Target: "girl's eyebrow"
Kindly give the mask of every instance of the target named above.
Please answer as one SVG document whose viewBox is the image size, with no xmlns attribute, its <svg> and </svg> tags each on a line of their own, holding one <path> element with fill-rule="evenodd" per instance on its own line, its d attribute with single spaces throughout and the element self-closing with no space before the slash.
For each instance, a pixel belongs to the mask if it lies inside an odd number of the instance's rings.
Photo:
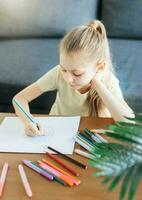
<svg viewBox="0 0 142 200">
<path fill-rule="evenodd" d="M 84 71 L 76 69 L 75 69 L 70 71 L 73 72 L 80 72 L 80 73 Z M 61 64 L 60 65 L 64 70 L 66 70 Z"/>
</svg>

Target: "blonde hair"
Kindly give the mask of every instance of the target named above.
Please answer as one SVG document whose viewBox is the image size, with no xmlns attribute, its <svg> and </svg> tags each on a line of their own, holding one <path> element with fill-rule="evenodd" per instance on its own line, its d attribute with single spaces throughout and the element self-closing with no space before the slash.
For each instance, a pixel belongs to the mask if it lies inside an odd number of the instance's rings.
<svg viewBox="0 0 142 200">
<path fill-rule="evenodd" d="M 106 68 L 111 71 L 113 72 L 112 62 L 110 52 L 108 41 L 105 28 L 102 22 L 98 20 L 92 20 L 85 26 L 80 26 L 75 28 L 71 31 L 65 35 L 65 36 L 61 41 L 59 51 L 64 54 L 67 55 L 75 53 L 80 51 L 86 53 L 84 54 L 88 56 L 88 58 L 93 59 L 96 64 L 100 63 L 105 62 Z M 102 104 L 100 99 L 95 91 L 90 91 L 90 103 L 92 104 L 91 115 L 98 115 L 98 110 L 101 106 L 101 104 Z"/>
<path fill-rule="evenodd" d="M 111 61 L 110 51 L 106 34 L 106 31 L 104 25 L 98 20 L 93 20 L 95 21 L 90 21 L 87 26 L 80 26 L 75 28 L 71 31 L 65 35 L 65 37 L 61 40 L 60 47 L 60 53 L 69 54 L 74 53 L 78 51 L 82 51 L 85 52 L 88 57 L 92 57 L 96 62 L 96 63 L 100 63 L 105 61 L 108 67 L 112 70 L 112 59 Z"/>
</svg>

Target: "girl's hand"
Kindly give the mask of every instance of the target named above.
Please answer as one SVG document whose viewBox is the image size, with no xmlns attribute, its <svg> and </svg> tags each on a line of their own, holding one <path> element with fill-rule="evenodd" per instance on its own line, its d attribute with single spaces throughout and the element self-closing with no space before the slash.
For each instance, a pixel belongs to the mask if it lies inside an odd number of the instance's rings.
<svg viewBox="0 0 142 200">
<path fill-rule="evenodd" d="M 104 76 L 103 72 L 96 72 L 96 73 L 91 81 L 91 87 L 94 88 L 95 88 L 96 84 L 99 82 L 103 82 L 103 76 Z"/>
<path fill-rule="evenodd" d="M 28 123 L 26 124 L 24 129 L 26 134 L 27 135 L 32 137 L 37 136 L 44 135 L 43 131 L 43 127 L 41 126 L 39 122 L 38 122 L 35 124 L 31 122 L 32 123 Z"/>
</svg>

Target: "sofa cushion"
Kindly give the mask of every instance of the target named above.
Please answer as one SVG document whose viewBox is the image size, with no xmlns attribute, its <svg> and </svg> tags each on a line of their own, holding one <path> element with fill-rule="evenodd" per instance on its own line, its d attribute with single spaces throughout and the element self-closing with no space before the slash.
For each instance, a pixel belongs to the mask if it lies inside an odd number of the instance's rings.
<svg viewBox="0 0 142 200">
<path fill-rule="evenodd" d="M 102 0 L 102 14 L 101 18 L 105 25 L 108 33 L 108 36 L 112 37 L 125 38 L 129 38 L 142 39 L 142 0 L 131 0 L 133 1 L 127 0 Z"/>
<path fill-rule="evenodd" d="M 141 61 L 141 57 L 142 41 L 136 40 L 113 39 L 112 39 L 109 40 L 111 50 L 113 53 L 113 61 L 115 70 L 118 77 L 120 81 L 120 85 L 122 89 L 123 94 L 127 102 L 132 108 L 133 109 L 138 112 L 142 112 L 142 69 L 141 71 L 142 66 Z"/>
<path fill-rule="evenodd" d="M 0 0 L 0 37 L 38 37 L 42 36 L 45 37 L 49 36 L 53 37 L 57 37 L 61 36 L 74 27 L 80 25 L 86 24 L 89 20 L 97 17 L 98 5 L 98 0 L 68 0 L 19 0 L 21 1 L 15 0 Z"/>
<path fill-rule="evenodd" d="M 0 41 L 0 86 L 0 112 L 9 112 L 13 111 L 11 102 L 14 95 L 28 85 L 32 83 L 38 79 L 50 69 L 59 63 L 58 58 L 58 48 L 60 40 L 58 39 L 21 39 L 17 40 L 6 40 Z M 31 103 L 31 110 L 35 113 L 49 113 L 51 106 L 55 100 L 56 92 L 50 92 L 43 95 Z"/>
<path fill-rule="evenodd" d="M 4 40 L 0 41 L 0 83 L 9 83 L 13 85 L 23 86 L 31 83 L 38 79 L 41 76 L 55 65 L 59 64 L 58 57 L 58 49 L 60 40 L 58 39 L 19 39 L 15 40 Z"/>
</svg>

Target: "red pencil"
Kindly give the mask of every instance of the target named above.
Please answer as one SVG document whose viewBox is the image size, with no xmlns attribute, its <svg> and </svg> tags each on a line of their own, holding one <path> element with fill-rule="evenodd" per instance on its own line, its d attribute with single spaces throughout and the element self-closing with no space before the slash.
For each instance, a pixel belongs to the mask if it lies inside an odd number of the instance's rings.
<svg viewBox="0 0 142 200">
<path fill-rule="evenodd" d="M 63 163 L 63 161 L 59 159 L 56 155 L 53 155 L 47 152 L 45 153 L 52 159 L 58 163 L 66 169 L 76 176 L 79 176 L 79 173 L 78 173 L 67 165 L 68 164 Z"/>
</svg>

